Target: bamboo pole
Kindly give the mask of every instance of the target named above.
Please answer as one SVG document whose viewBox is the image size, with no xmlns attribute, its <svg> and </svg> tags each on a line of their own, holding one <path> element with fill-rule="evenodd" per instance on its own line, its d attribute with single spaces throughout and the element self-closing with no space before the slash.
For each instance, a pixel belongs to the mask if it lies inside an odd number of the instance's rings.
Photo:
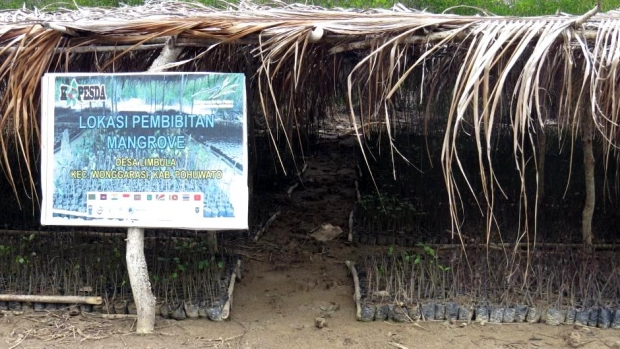
<svg viewBox="0 0 620 349">
<path fill-rule="evenodd" d="M 349 269 L 353 277 L 354 283 L 354 299 L 356 306 L 356 318 L 358 321 L 361 320 L 361 304 L 360 306 L 361 295 L 359 283 L 359 279 L 357 271 L 355 267 L 355 263 L 354 263 L 350 261 L 346 261 L 345 263 Z"/>
<path fill-rule="evenodd" d="M 222 309 L 222 314 L 221 319 L 224 320 L 228 319 L 233 303 L 233 295 L 236 278 L 237 271 L 239 270 L 241 263 L 240 258 L 237 262 L 236 267 L 234 268 L 230 278 L 230 281 L 228 289 L 227 294 L 228 295 L 227 300 Z"/>
<path fill-rule="evenodd" d="M 43 303 L 51 303 L 74 304 L 88 304 L 97 305 L 102 304 L 102 297 L 96 296 L 65 296 L 53 295 L 49 296 L 45 295 L 27 295 L 5 294 L 0 294 L 0 301 L 11 302 L 20 302 Z"/>
<path fill-rule="evenodd" d="M 112 37 L 99 37 L 97 44 L 83 45 L 78 44 L 70 47 L 57 47 L 49 52 L 55 55 L 69 53 L 98 53 L 132 51 L 151 50 L 163 48 L 169 37 L 163 36 L 147 40 L 140 40 L 135 42 L 119 41 Z M 373 38 L 356 37 L 361 41 L 341 43 L 352 37 L 347 35 L 331 34 L 325 34 L 320 43 L 336 45 L 329 50 L 330 55 L 339 54 L 345 52 L 372 48 Z M 258 45 L 260 41 L 258 36 L 250 35 L 230 41 L 217 39 L 194 38 L 190 37 L 177 38 L 176 47 L 208 47 L 216 44 L 221 45 Z M 398 45 L 420 45 L 440 42 L 454 34 L 454 28 L 425 35 L 414 35 L 400 41 Z M 597 40 L 597 30 L 581 30 L 582 36 L 586 41 Z M 26 48 L 22 47 L 0 46 L 0 51 L 7 54 L 17 51 L 22 53 Z M 469 33 L 460 33 L 453 36 L 456 41 L 463 41 L 468 38 Z"/>
<path fill-rule="evenodd" d="M 136 319 L 138 315 L 134 314 L 101 314 L 99 315 L 94 316 L 96 317 L 100 317 L 104 319 L 110 319 L 108 320 L 117 319 Z"/>
</svg>

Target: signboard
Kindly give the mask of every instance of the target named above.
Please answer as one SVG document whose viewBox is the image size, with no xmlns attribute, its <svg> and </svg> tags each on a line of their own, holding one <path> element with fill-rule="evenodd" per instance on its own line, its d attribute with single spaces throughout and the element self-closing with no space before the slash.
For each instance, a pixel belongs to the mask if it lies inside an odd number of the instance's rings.
<svg viewBox="0 0 620 349">
<path fill-rule="evenodd" d="M 248 223 L 247 149 L 245 79 L 243 74 L 188 73 L 88 74 L 46 74 L 42 81 L 42 224 L 135 227 L 159 227 L 201 229 L 247 229 Z"/>
</svg>

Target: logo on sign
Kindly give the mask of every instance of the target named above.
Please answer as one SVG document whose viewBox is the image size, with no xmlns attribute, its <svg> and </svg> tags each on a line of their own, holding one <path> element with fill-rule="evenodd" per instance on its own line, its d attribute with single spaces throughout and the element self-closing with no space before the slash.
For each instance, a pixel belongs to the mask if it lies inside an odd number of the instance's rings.
<svg viewBox="0 0 620 349">
<path fill-rule="evenodd" d="M 157 194 L 156 196 L 156 200 L 160 201 L 164 201 L 165 199 L 165 195 L 163 194 Z"/>
<path fill-rule="evenodd" d="M 129 193 L 125 193 L 121 196 L 125 199 L 129 199 L 130 198 L 130 194 Z"/>
<path fill-rule="evenodd" d="M 188 194 L 183 194 L 182 199 L 184 201 L 189 201 L 190 197 L 190 195 Z"/>
<path fill-rule="evenodd" d="M 100 200 L 107 200 L 107 194 L 100 194 Z"/>
<path fill-rule="evenodd" d="M 111 194 L 111 200 L 118 200 L 118 194 Z"/>
<path fill-rule="evenodd" d="M 201 201 L 201 195 L 199 194 L 194 194 L 194 201 Z"/>
<path fill-rule="evenodd" d="M 141 200 L 141 194 L 135 194 L 134 196 L 134 200 Z"/>
<path fill-rule="evenodd" d="M 149 201 L 151 201 L 153 198 L 152 194 L 147 194 L 146 199 Z"/>
<path fill-rule="evenodd" d="M 88 200 L 96 200 L 96 194 L 88 194 Z"/>
<path fill-rule="evenodd" d="M 105 84 L 95 85 L 82 85 L 77 83 L 76 79 L 72 79 L 69 85 L 65 84 L 61 84 L 59 88 L 59 97 L 60 101 L 66 101 L 67 105 L 75 105 L 79 102 L 96 101 L 105 101 L 107 98 Z"/>
<path fill-rule="evenodd" d="M 170 196 L 171 200 L 175 201 L 178 200 L 178 196 L 177 194 L 173 194 Z"/>
</svg>

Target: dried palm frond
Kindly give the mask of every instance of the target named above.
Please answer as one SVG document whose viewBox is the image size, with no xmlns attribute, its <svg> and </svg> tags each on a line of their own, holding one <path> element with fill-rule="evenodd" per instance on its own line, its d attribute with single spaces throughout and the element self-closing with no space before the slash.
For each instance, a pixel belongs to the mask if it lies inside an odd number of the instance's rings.
<svg viewBox="0 0 620 349">
<path fill-rule="evenodd" d="M 615 161 L 620 138 L 618 123 L 620 105 L 618 98 L 620 27 L 620 12 L 597 13 L 596 9 L 580 17 L 564 15 L 524 18 L 489 16 L 463 16 L 419 12 L 396 6 L 390 10 L 344 10 L 302 5 L 260 5 L 244 2 L 221 11 L 191 2 L 161 1 L 135 7 L 62 9 L 53 12 L 24 10 L 0 11 L 0 92 L 0 145 L 3 169 L 16 194 L 15 176 L 29 179 L 31 192 L 35 192 L 31 155 L 38 142 L 38 89 L 40 77 L 47 71 L 144 71 L 170 36 L 175 38 L 175 46 L 185 49 L 173 70 L 241 71 L 247 74 L 256 106 L 260 110 L 274 149 L 282 145 L 291 153 L 304 147 L 296 145 L 334 103 L 346 104 L 360 143 L 370 138 L 372 125 L 382 125 L 390 146 L 389 153 L 393 160 L 401 154 L 392 141 L 397 131 L 395 109 L 404 94 L 403 103 L 425 106 L 422 117 L 408 122 L 441 125 L 443 136 L 441 160 L 454 232 L 458 233 L 462 217 L 460 200 L 464 189 L 473 193 L 487 226 L 486 241 L 498 227 L 493 214 L 498 195 L 507 196 L 495 174 L 492 155 L 497 137 L 512 137 L 513 156 L 521 180 L 520 199 L 523 215 L 520 239 L 535 240 L 535 215 L 539 194 L 529 198 L 526 188 L 527 169 L 537 166 L 539 155 L 536 133 L 544 133 L 550 123 L 569 133 L 571 142 L 578 137 L 583 119 L 591 119 L 604 148 L 606 161 Z M 474 137 L 478 156 L 479 177 L 465 171 L 459 156 L 458 141 L 464 137 Z M 16 166 L 9 160 L 15 155 L 21 162 Z M 274 152 L 283 164 L 281 152 Z"/>
</svg>

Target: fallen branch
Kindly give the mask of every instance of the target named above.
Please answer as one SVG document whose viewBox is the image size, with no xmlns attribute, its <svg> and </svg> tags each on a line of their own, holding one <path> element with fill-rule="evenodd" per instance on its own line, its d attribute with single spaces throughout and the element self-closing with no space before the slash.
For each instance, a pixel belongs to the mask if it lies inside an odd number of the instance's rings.
<svg viewBox="0 0 620 349">
<path fill-rule="evenodd" d="M 273 223 L 273 222 L 281 212 L 279 209 L 278 211 L 271 216 L 264 225 L 256 234 L 254 238 L 255 243 L 256 242 L 264 232 L 269 226 L 269 225 Z"/>
<path fill-rule="evenodd" d="M 361 295 L 359 283 L 359 279 L 357 271 L 355 267 L 355 263 L 354 263 L 350 261 L 346 261 L 345 263 L 349 269 L 353 277 L 354 283 L 354 299 L 356 306 L 356 318 L 358 321 L 361 320 L 361 307 L 360 303 Z"/>
<path fill-rule="evenodd" d="M 300 183 L 298 182 L 295 183 L 295 184 L 290 187 L 287 191 L 287 194 L 290 198 L 294 190 L 298 187 Z"/>
<path fill-rule="evenodd" d="M 23 334 L 18 335 L 18 339 L 14 342 L 12 346 L 7 349 L 13 349 L 17 347 L 26 339 L 27 339 L 32 330 L 30 330 L 26 332 L 26 333 L 22 335 Z"/>
<path fill-rule="evenodd" d="M 353 224 L 354 212 L 353 209 L 350 213 L 349 218 L 349 228 L 348 241 L 351 242 L 353 241 Z"/>
<path fill-rule="evenodd" d="M 386 343 L 394 347 L 401 349 L 409 349 L 409 348 L 401 344 L 394 342 L 388 342 Z"/>
</svg>

